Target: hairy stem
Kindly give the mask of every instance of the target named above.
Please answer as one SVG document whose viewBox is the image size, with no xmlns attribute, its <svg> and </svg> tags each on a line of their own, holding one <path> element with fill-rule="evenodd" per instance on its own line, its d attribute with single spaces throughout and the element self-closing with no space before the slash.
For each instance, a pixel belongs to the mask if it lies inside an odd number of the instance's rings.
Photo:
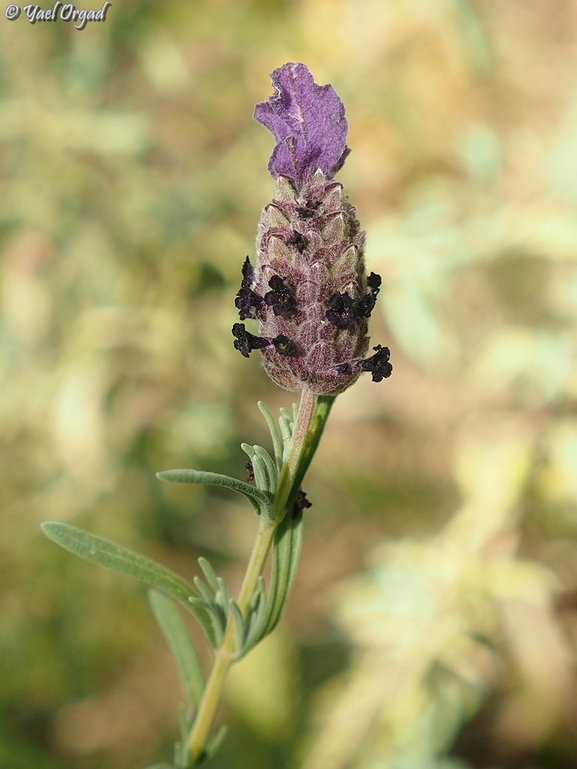
<svg viewBox="0 0 577 769">
<path fill-rule="evenodd" d="M 274 514 L 275 520 L 278 524 L 284 516 L 287 504 L 298 491 L 295 481 L 299 472 L 299 466 L 306 446 L 308 434 L 312 424 L 318 397 L 310 391 L 306 389 L 302 391 L 297 420 L 294 426 L 291 444 L 289 451 L 280 473 L 274 507 Z M 301 472 L 301 480 L 305 474 Z"/>
<path fill-rule="evenodd" d="M 319 397 L 308 390 L 303 390 L 290 448 L 280 474 L 274 506 L 274 524 L 261 515 L 259 528 L 238 598 L 238 604 L 243 616 L 247 616 L 251 598 L 256 588 L 258 578 L 262 574 L 273 540 L 277 526 L 288 512 L 316 449 L 334 398 Z M 189 738 L 188 744 L 193 764 L 203 756 L 218 709 L 228 671 L 234 660 L 236 639 L 236 629 L 234 621 L 230 617 L 222 644 L 216 651 L 214 663 Z"/>
</svg>

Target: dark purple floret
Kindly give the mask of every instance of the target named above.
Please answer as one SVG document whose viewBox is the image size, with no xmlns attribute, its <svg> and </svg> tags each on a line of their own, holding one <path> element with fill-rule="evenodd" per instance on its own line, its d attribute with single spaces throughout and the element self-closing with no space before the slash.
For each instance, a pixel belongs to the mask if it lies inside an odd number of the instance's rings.
<svg viewBox="0 0 577 769">
<path fill-rule="evenodd" d="M 392 375 L 392 366 L 389 361 L 390 356 L 390 352 L 389 348 L 378 345 L 373 348 L 376 351 L 375 354 L 360 362 L 361 371 L 371 371 L 373 382 L 379 382 Z"/>
<path fill-rule="evenodd" d="M 254 114 L 255 119 L 269 129 L 273 134 L 277 143 L 272 153 L 268 167 L 272 177 L 286 176 L 298 187 L 319 168 L 329 180 L 342 165 L 347 154 L 346 140 L 348 127 L 343 104 L 331 85 L 320 86 L 315 84 L 312 74 L 303 63 L 287 63 L 273 72 L 271 78 L 276 93 L 266 101 L 257 105 Z"/>
<path fill-rule="evenodd" d="M 256 336 L 247 331 L 243 323 L 235 323 L 232 328 L 233 337 L 235 337 L 234 346 L 243 356 L 248 358 L 252 350 L 257 349 L 262 349 L 269 346 L 271 343 L 267 338 Z"/>
<path fill-rule="evenodd" d="M 243 278 L 241 285 L 243 287 L 252 285 L 254 281 L 254 269 L 251 264 L 249 256 L 247 255 L 241 269 L 241 271 Z"/>
<path fill-rule="evenodd" d="M 292 234 L 287 241 L 287 245 L 294 246 L 301 255 L 306 248 L 307 244 L 307 240 L 304 235 L 296 230 L 293 230 Z"/>
<path fill-rule="evenodd" d="M 285 335 L 281 334 L 272 339 L 272 344 L 280 355 L 287 356 L 294 355 L 297 350 L 296 345 Z"/>
<path fill-rule="evenodd" d="M 336 291 L 330 298 L 328 302 L 329 309 L 326 312 L 326 319 L 340 330 L 346 329 L 350 327 L 355 323 L 357 316 L 353 299 L 347 293 L 343 293 Z"/>
<path fill-rule="evenodd" d="M 265 294 L 264 299 L 265 304 L 273 309 L 275 316 L 283 314 L 289 314 L 296 309 L 296 299 L 289 289 L 285 284 L 284 279 L 277 275 L 273 275 L 268 284 L 271 290 Z"/>
<path fill-rule="evenodd" d="M 367 285 L 374 291 L 379 291 L 381 286 L 382 280 L 381 276 L 371 271 L 367 279 Z M 248 261 L 248 256 L 247 259 Z"/>
<path fill-rule="evenodd" d="M 241 288 L 237 294 L 235 300 L 235 305 L 239 312 L 239 316 L 240 320 L 251 319 L 256 319 L 255 309 L 262 304 L 262 298 L 257 295 L 249 288 Z"/>
<path fill-rule="evenodd" d="M 235 300 L 235 305 L 239 312 L 239 316 L 242 321 L 248 318 L 252 319 L 256 318 L 255 310 L 263 304 L 263 299 L 251 289 L 254 279 L 254 270 L 251 264 L 248 255 L 243 263 L 242 272 L 243 276 L 240 289 L 237 294 Z"/>
<path fill-rule="evenodd" d="M 357 306 L 357 313 L 358 317 L 369 318 L 374 308 L 382 280 L 378 274 L 371 272 L 367 279 L 367 284 L 370 290 L 359 302 Z"/>
<path fill-rule="evenodd" d="M 314 217 L 319 207 L 320 207 L 321 201 L 312 201 L 308 200 L 310 201 L 306 201 L 304 206 L 297 206 L 295 210 L 298 215 L 303 219 L 310 219 Z"/>
<path fill-rule="evenodd" d="M 312 503 L 308 500 L 305 491 L 299 490 L 296 497 L 293 507 L 292 514 L 292 518 L 295 519 L 302 514 L 303 510 L 312 507 Z"/>
</svg>

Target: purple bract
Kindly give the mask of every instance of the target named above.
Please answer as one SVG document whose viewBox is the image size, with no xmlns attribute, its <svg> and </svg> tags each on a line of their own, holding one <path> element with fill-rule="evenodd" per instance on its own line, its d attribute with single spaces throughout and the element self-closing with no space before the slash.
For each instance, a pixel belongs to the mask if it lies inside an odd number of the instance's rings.
<svg viewBox="0 0 577 769">
<path fill-rule="evenodd" d="M 345 116 L 344 105 L 331 85 L 320 86 L 315 83 L 312 74 L 303 63 L 287 63 L 273 72 L 271 78 L 276 93 L 267 100 L 257 105 L 254 114 L 255 119 L 271 131 L 277 142 L 270 159 L 268 169 L 273 177 L 285 176 L 293 182 L 296 188 L 319 169 L 323 172 L 326 179 L 331 179 L 342 165 L 349 151 L 346 146 L 348 125 Z"/>
</svg>

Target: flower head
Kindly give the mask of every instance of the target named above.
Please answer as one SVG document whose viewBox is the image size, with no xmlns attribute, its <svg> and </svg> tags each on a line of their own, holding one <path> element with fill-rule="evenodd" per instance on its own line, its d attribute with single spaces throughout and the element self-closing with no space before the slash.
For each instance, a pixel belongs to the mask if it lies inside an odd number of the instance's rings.
<svg viewBox="0 0 577 769">
<path fill-rule="evenodd" d="M 346 146 L 347 126 L 343 105 L 331 85 L 318 86 L 304 64 L 288 63 L 271 74 L 276 94 L 255 108 L 255 118 L 272 131 L 277 142 L 267 166 L 276 181 L 275 198 L 263 209 L 257 240 L 257 262 L 254 269 L 247 256 L 242 269 L 242 283 L 235 302 L 241 320 L 252 318 L 259 321 L 260 337 L 249 332 L 241 322 L 233 325 L 234 345 L 246 358 L 253 349 L 261 350 L 266 370 L 275 382 L 286 389 L 307 388 L 318 394 L 336 395 L 352 385 L 364 370 L 371 372 L 374 381 L 380 381 L 392 373 L 388 348 L 376 345 L 374 355 L 364 358 L 370 344 L 367 335 L 368 321 L 380 290 L 381 278 L 374 273 L 366 276 L 363 252 L 364 238 L 354 207 L 350 204 L 341 184 L 333 179 L 349 152 Z"/>
</svg>

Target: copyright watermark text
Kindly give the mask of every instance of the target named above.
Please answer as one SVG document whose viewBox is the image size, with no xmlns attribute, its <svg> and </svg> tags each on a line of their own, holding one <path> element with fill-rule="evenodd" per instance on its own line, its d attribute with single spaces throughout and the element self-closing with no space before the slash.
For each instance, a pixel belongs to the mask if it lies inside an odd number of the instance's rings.
<svg viewBox="0 0 577 769">
<path fill-rule="evenodd" d="M 56 2 L 52 8 L 45 10 L 41 9 L 39 5 L 34 5 L 30 4 L 22 7 L 16 4 L 9 4 L 6 8 L 4 14 L 8 20 L 16 20 L 20 15 L 23 10 L 30 24 L 34 24 L 37 22 L 47 22 L 59 20 L 66 22 L 72 22 L 74 27 L 78 30 L 84 29 L 89 22 L 96 22 L 106 21 L 106 15 L 108 10 L 111 6 L 111 2 L 105 2 L 100 10 L 82 10 L 78 9 L 72 4 L 68 3 Z"/>
</svg>

